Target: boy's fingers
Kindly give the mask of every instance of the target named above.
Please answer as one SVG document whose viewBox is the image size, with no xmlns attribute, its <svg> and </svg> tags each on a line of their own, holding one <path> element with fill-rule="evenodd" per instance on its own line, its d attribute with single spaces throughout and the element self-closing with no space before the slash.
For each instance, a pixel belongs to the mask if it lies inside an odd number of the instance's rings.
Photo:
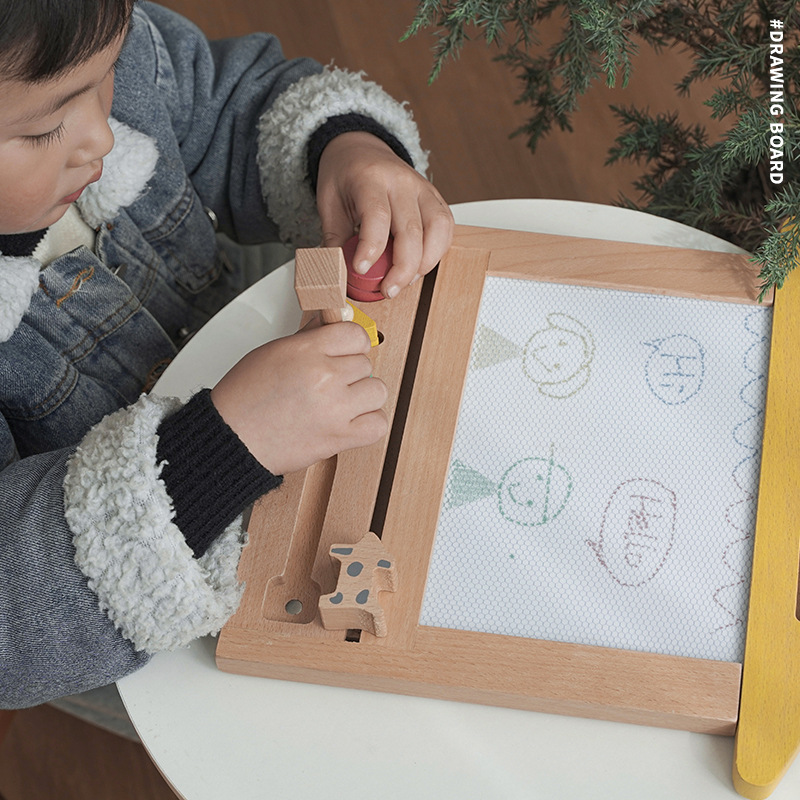
<svg viewBox="0 0 800 800">
<path fill-rule="evenodd" d="M 321 220 L 323 228 L 322 241 L 322 247 L 341 247 L 348 239 L 352 237 L 354 230 L 353 223 L 345 213 L 331 213 Z"/>
<path fill-rule="evenodd" d="M 368 333 L 359 325 L 353 322 L 337 322 L 301 332 L 299 335 L 319 337 L 319 345 L 325 355 L 334 357 L 358 354 L 368 354 L 372 348 Z"/>
<path fill-rule="evenodd" d="M 412 279 L 418 272 L 423 254 L 423 244 L 424 228 L 417 190 L 393 194 L 391 212 L 391 229 L 393 240 L 392 265 L 381 286 L 384 296 L 392 298 L 403 288 L 409 284 Z"/>
<path fill-rule="evenodd" d="M 373 370 L 372 363 L 367 355 L 360 353 L 337 356 L 335 357 L 337 374 L 344 384 L 352 386 L 363 380 L 371 378 Z"/>
<path fill-rule="evenodd" d="M 439 198 L 428 211 L 427 215 L 423 214 L 425 229 L 422 257 L 420 267 L 420 274 L 424 275 L 431 271 L 439 262 L 451 246 L 454 232 L 454 221 L 451 210 L 444 201 Z"/>
<path fill-rule="evenodd" d="M 382 254 L 386 248 L 391 230 L 392 212 L 385 197 L 382 201 L 376 198 L 373 202 L 366 205 L 366 210 L 360 219 L 359 234 L 359 239 L 353 258 L 353 268 L 360 274 L 366 273 Z"/>
<path fill-rule="evenodd" d="M 394 238 L 394 264 L 382 286 L 383 293 L 388 297 L 394 297 L 399 290 L 410 284 L 416 277 L 425 275 L 433 269 L 450 247 L 453 233 L 453 217 L 444 201 L 438 202 L 438 196 L 429 198 L 425 206 L 416 208 L 416 214 L 409 214 L 404 230 L 396 232 Z"/>
<path fill-rule="evenodd" d="M 394 233 L 393 250 L 393 263 L 382 284 L 381 289 L 385 296 L 391 298 L 396 296 L 402 288 L 406 287 L 419 272 L 424 252 L 423 241 L 423 229 L 421 220 L 417 209 L 417 214 L 409 214 L 406 218 L 405 223 Z"/>
<path fill-rule="evenodd" d="M 384 382 L 378 378 L 370 376 L 356 382 L 349 387 L 352 400 L 353 419 L 363 414 L 382 408 L 388 398 L 388 390 Z"/>
<path fill-rule="evenodd" d="M 367 446 L 381 440 L 389 431 L 388 418 L 385 412 L 381 408 L 362 414 L 351 421 L 348 431 L 350 442 L 349 448 Z"/>
</svg>

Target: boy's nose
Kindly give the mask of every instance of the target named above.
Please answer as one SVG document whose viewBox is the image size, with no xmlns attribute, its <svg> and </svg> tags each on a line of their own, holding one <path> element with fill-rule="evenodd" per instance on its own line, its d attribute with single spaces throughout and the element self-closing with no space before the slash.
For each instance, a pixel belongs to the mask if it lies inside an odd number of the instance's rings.
<svg viewBox="0 0 800 800">
<path fill-rule="evenodd" d="M 85 129 L 80 149 L 80 160 L 84 163 L 89 163 L 103 159 L 111 150 L 115 140 L 106 117 L 99 117 L 91 122 L 93 123 Z"/>
<path fill-rule="evenodd" d="M 112 149 L 114 142 L 114 136 L 108 121 L 110 103 L 103 102 L 102 98 L 94 98 L 86 104 L 78 133 L 78 137 L 74 144 L 70 165 L 79 167 L 103 159 Z"/>
<path fill-rule="evenodd" d="M 97 154 L 95 158 L 102 159 L 112 150 L 115 140 L 114 135 L 109 125 L 107 115 L 102 124 L 98 129 L 95 142 Z"/>
</svg>

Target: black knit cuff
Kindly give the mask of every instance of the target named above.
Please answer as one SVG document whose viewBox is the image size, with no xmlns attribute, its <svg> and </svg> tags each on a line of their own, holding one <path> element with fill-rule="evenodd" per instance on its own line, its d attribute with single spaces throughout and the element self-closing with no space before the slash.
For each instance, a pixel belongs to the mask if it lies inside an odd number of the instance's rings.
<svg viewBox="0 0 800 800">
<path fill-rule="evenodd" d="M 398 157 L 413 167 L 413 161 L 404 145 L 392 134 L 372 118 L 356 113 L 352 113 L 331 117 L 316 130 L 309 140 L 307 152 L 307 167 L 312 189 L 316 192 L 319 164 L 323 150 L 336 137 L 344 133 L 358 131 L 366 132 L 375 135 L 386 143 Z"/>
<path fill-rule="evenodd" d="M 175 511 L 174 520 L 197 558 L 203 555 L 213 542 L 246 507 L 282 482 L 282 476 L 276 476 L 261 466 L 243 443 L 221 417 L 211 401 L 210 390 L 206 389 L 198 393 L 176 413 L 162 421 L 158 429 L 157 461 L 164 464 L 161 474 Z"/>
</svg>

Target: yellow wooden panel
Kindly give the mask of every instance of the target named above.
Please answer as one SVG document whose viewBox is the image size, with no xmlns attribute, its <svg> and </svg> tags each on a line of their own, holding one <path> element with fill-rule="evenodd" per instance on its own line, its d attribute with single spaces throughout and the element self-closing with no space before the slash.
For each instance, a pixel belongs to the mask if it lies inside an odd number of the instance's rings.
<svg viewBox="0 0 800 800">
<path fill-rule="evenodd" d="M 746 797 L 759 800 L 770 794 L 796 755 L 800 744 L 800 622 L 797 617 L 798 593 L 798 565 L 800 561 L 800 274 L 793 272 L 775 298 L 757 519 L 739 723 L 736 736 L 733 777 L 736 790 Z"/>
</svg>

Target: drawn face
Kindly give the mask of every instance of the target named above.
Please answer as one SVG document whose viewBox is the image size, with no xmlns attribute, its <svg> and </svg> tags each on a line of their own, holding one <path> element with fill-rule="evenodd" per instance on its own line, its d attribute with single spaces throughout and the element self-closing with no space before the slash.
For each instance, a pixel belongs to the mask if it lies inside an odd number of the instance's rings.
<svg viewBox="0 0 800 800">
<path fill-rule="evenodd" d="M 581 389 L 588 380 L 594 349 L 593 337 L 588 329 L 575 319 L 564 314 L 552 313 L 547 316 L 548 327 L 535 333 L 525 346 L 523 358 L 523 369 L 527 377 L 537 385 L 541 393 L 551 397 L 569 397 Z"/>
<path fill-rule="evenodd" d="M 529 342 L 526 351 L 525 369 L 531 379 L 540 382 L 559 382 L 567 380 L 583 367 L 585 360 L 585 350 L 583 340 L 573 332 L 557 328 L 552 328 L 536 333 Z"/>
<path fill-rule="evenodd" d="M 563 509 L 572 491 L 572 480 L 565 468 L 555 463 L 552 458 L 528 458 L 514 464 L 503 476 L 498 490 L 500 513 L 507 519 L 517 524 L 527 526 L 537 526 L 546 524 L 556 517 Z"/>
</svg>

